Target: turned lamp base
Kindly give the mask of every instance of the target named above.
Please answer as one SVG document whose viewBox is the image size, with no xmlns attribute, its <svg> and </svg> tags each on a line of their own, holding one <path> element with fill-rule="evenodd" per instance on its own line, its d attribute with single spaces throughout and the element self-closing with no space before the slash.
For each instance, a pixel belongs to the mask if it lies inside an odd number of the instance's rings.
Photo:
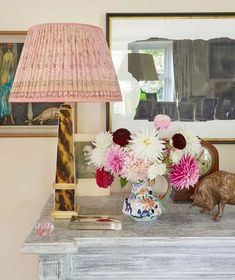
<svg viewBox="0 0 235 280">
<path fill-rule="evenodd" d="M 58 124 L 58 135 L 57 154 L 56 173 L 56 177 L 54 185 L 55 195 L 55 205 L 54 210 L 51 214 L 53 218 L 67 218 L 69 219 L 73 216 L 77 216 L 76 195 L 76 187 L 74 151 L 74 144 L 73 121 L 73 111 L 71 105 L 65 103 L 60 106 Z"/>
</svg>

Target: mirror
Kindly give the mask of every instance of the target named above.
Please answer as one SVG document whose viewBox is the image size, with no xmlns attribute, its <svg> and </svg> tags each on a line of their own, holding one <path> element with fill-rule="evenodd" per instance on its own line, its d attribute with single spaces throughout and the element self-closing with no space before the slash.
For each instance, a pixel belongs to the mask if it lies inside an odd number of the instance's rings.
<svg viewBox="0 0 235 280">
<path fill-rule="evenodd" d="M 155 114 L 168 114 L 174 122 L 174 126 L 178 126 L 178 122 L 191 127 L 197 132 L 199 136 L 213 142 L 235 143 L 235 132 L 234 128 L 235 122 L 235 14 L 216 14 L 130 14 L 107 14 L 107 37 L 123 98 L 123 102 L 111 103 L 108 109 L 108 121 L 107 126 L 112 130 L 123 127 L 133 130 L 137 129 L 141 126 L 151 126 Z"/>
</svg>

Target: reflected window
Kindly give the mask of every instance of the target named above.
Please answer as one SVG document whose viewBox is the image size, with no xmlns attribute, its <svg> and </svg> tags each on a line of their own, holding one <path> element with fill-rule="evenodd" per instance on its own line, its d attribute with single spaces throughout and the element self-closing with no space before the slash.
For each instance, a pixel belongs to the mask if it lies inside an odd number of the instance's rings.
<svg viewBox="0 0 235 280">
<path fill-rule="evenodd" d="M 175 99 L 174 79 L 173 64 L 173 41 L 169 40 L 150 39 L 143 41 L 136 41 L 128 44 L 128 48 L 130 52 L 136 53 L 140 53 L 151 54 L 153 57 L 158 76 L 158 81 L 139 81 L 140 86 L 143 91 L 151 93 L 156 93 L 158 101 L 174 101 Z"/>
</svg>

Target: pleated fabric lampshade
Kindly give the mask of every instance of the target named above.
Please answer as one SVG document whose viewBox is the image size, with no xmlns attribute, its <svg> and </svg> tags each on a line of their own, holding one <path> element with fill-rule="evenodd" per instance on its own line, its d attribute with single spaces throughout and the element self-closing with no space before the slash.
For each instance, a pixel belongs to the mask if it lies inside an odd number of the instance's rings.
<svg viewBox="0 0 235 280">
<path fill-rule="evenodd" d="M 89 25 L 74 23 L 50 23 L 33 26 L 28 31 L 20 59 L 15 76 L 9 100 L 11 102 L 88 102 L 117 101 L 121 100 L 121 96 L 119 87 L 109 50 L 102 31 L 99 27 Z"/>
<path fill-rule="evenodd" d="M 9 99 L 10 102 L 87 102 L 101 102 L 118 101 L 122 100 L 119 86 L 109 50 L 102 30 L 98 27 L 84 24 L 74 23 L 50 23 L 48 24 L 41 24 L 31 27 L 27 34 L 15 76 Z M 58 137 L 57 160 L 55 184 L 55 210 L 64 212 L 69 211 L 73 215 L 75 210 L 75 189 L 74 146 L 72 112 L 70 104 L 66 104 L 61 106 L 59 117 Z M 63 217 L 67 215 L 60 215 Z"/>
</svg>

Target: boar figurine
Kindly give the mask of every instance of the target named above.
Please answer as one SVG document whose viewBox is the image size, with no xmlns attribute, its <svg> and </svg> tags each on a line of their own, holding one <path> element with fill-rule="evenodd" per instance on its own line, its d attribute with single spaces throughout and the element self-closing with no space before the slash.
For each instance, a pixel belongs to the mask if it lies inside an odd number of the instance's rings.
<svg viewBox="0 0 235 280">
<path fill-rule="evenodd" d="M 235 174 L 223 171 L 217 171 L 201 179 L 197 185 L 195 191 L 194 195 L 191 196 L 191 199 L 193 199 L 192 206 L 197 206 L 202 208 L 201 213 L 205 213 L 213 210 L 214 206 L 218 205 L 218 211 L 213 218 L 214 221 L 220 221 L 223 215 L 224 211 L 225 204 L 235 205 Z"/>
</svg>

